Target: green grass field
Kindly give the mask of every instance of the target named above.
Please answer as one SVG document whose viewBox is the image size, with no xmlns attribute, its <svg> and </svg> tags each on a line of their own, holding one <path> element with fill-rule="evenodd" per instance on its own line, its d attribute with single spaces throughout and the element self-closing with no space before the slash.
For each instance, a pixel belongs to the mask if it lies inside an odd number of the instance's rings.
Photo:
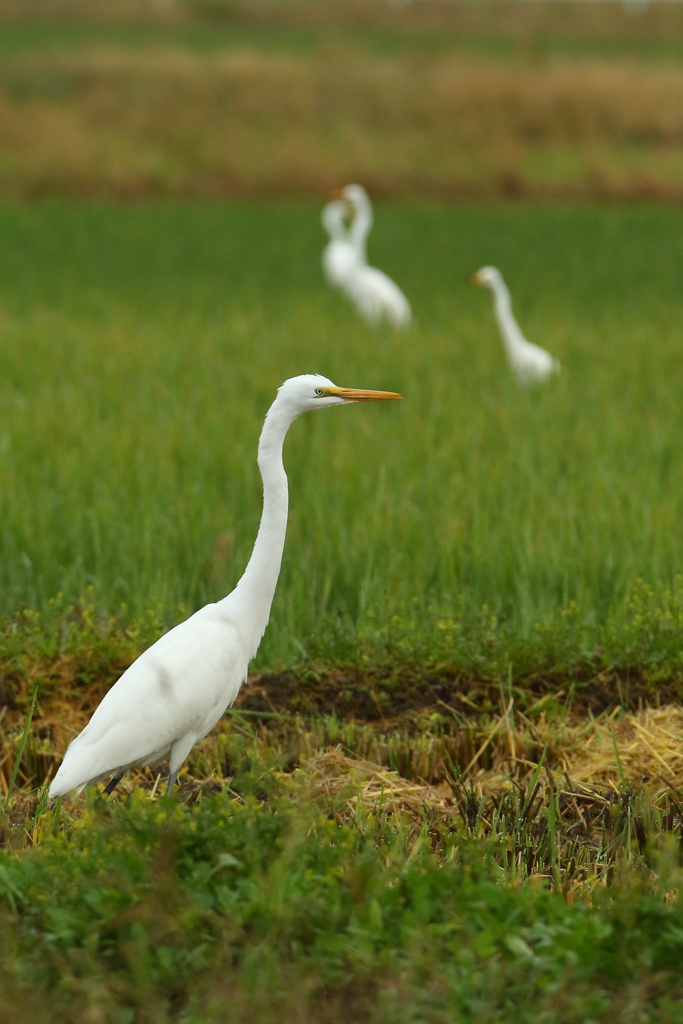
<svg viewBox="0 0 683 1024">
<path fill-rule="evenodd" d="M 125 625 L 152 612 L 165 624 L 232 588 L 246 563 L 261 512 L 255 450 L 262 419 L 280 381 L 298 372 L 319 371 L 346 385 L 401 390 L 407 397 L 401 405 L 307 416 L 293 427 L 285 452 L 291 485 L 291 518 L 282 575 L 259 665 L 278 668 L 316 655 L 333 662 L 358 656 L 451 660 L 471 667 L 546 669 L 565 659 L 645 664 L 654 658 L 663 674 L 679 673 L 681 544 L 681 359 L 683 216 L 671 209 L 379 207 L 370 258 L 398 279 L 413 303 L 417 324 L 404 334 L 367 328 L 321 280 L 318 208 L 304 205 L 150 205 L 124 208 L 49 203 L 0 208 L 1 473 L 0 605 L 6 619 L 29 607 L 50 619 L 50 609 L 83 601 Z M 495 262 L 506 273 L 526 335 L 560 357 L 563 375 L 546 387 L 521 392 L 507 372 L 487 295 L 468 286 L 468 274 L 485 262 Z M 649 599 L 639 581 L 662 590 Z"/>
<path fill-rule="evenodd" d="M 546 206 L 445 207 L 378 204 L 369 258 L 394 276 L 411 299 L 417 323 L 405 334 L 367 327 L 321 279 L 319 207 L 312 204 L 72 204 L 0 205 L 0 775 L 0 1021 L 34 1024 L 276 1024 L 509 1024 L 679 1024 L 681 1018 L 680 783 L 677 711 L 634 719 L 625 709 L 681 693 L 683 608 L 681 573 L 683 213 L 677 209 Z M 176 800 L 157 799 L 157 773 L 130 774 L 121 796 L 104 804 L 94 793 L 50 807 L 43 784 L 100 693 L 158 632 L 232 587 L 244 568 L 258 526 L 261 497 L 255 452 L 263 416 L 284 377 L 319 371 L 343 385 L 401 390 L 405 402 L 308 414 L 293 426 L 284 452 L 292 490 L 289 534 L 272 619 L 254 667 L 280 676 L 247 689 L 247 700 L 194 750 Z M 521 392 L 507 370 L 487 294 L 468 285 L 470 273 L 488 261 L 504 270 L 526 335 L 562 360 L 562 375 L 544 387 Z M 24 723 L 36 683 L 40 694 L 31 729 Z"/>
<path fill-rule="evenodd" d="M 556 11 L 549 12 L 538 24 L 519 3 L 516 8 L 519 16 L 499 10 L 498 27 L 493 16 L 470 8 L 470 17 L 450 25 L 425 25 L 415 28 L 403 24 L 360 25 L 311 22 L 278 23 L 277 15 L 269 25 L 244 19 L 188 19 L 177 24 L 115 22 L 56 19 L 52 22 L 3 19 L 0 52 L 15 54 L 33 51 L 70 51 L 92 46 L 140 47 L 165 45 L 207 53 L 240 48 L 295 53 L 313 53 L 333 43 L 364 47 L 370 56 L 400 53 L 458 53 L 507 59 L 526 54 L 531 48 L 535 57 L 561 56 L 628 56 L 655 61 L 683 55 L 683 44 L 676 30 L 681 28 L 677 9 L 657 13 L 669 15 L 653 26 L 651 20 L 635 25 L 617 9 L 605 11 L 607 24 L 578 24 L 575 32 L 566 32 L 567 25 L 552 26 Z"/>
<path fill-rule="evenodd" d="M 164 43 L 207 51 L 235 46 L 300 50 L 310 50 L 337 40 L 365 45 L 370 52 L 383 53 L 399 50 L 459 51 L 505 58 L 521 53 L 538 57 L 561 53 L 574 56 L 588 53 L 609 56 L 628 54 L 655 59 L 681 55 L 681 11 L 665 2 L 650 2 L 635 19 L 631 10 L 604 0 L 595 0 L 589 9 L 577 2 L 558 9 L 551 0 L 541 0 L 531 8 L 519 0 L 494 0 L 484 6 L 476 0 L 426 2 L 391 6 L 380 0 L 341 0 L 332 6 L 324 0 L 186 0 L 169 4 L 151 4 L 145 0 L 128 0 L 113 8 L 101 0 L 34 0 L 29 8 L 18 0 L 1 0 L 0 15 L 3 25 L 0 47 L 3 51 L 76 48 L 94 43 L 133 46 Z"/>
</svg>

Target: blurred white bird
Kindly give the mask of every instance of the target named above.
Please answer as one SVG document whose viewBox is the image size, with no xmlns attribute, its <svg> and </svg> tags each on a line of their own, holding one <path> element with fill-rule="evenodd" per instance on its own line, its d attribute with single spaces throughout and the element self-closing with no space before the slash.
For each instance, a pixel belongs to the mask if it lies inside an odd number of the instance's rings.
<svg viewBox="0 0 683 1024">
<path fill-rule="evenodd" d="M 499 270 L 491 266 L 484 266 L 473 275 L 472 282 L 477 286 L 490 288 L 494 296 L 494 311 L 510 365 L 520 385 L 526 385 L 543 381 L 551 375 L 560 371 L 560 363 L 545 350 L 525 339 L 512 312 L 510 293 Z"/>
<path fill-rule="evenodd" d="M 322 259 L 324 272 L 328 281 L 333 287 L 344 288 L 351 274 L 357 269 L 359 262 L 358 250 L 355 244 L 350 240 L 345 220 L 348 205 L 342 200 L 335 200 L 325 206 L 322 213 L 322 223 L 331 240 L 324 249 Z"/>
<path fill-rule="evenodd" d="M 323 223 L 332 239 L 326 248 L 323 257 L 325 272 L 329 282 L 343 289 L 364 318 L 373 323 L 386 319 L 396 327 L 406 327 L 411 321 L 411 310 L 407 299 L 399 287 L 383 272 L 367 264 L 366 241 L 373 222 L 372 206 L 366 191 L 362 186 L 353 183 L 341 190 L 336 201 L 327 205 L 323 213 Z M 347 207 L 352 209 L 352 221 L 349 229 L 345 231 L 344 214 Z M 352 260 L 347 249 L 341 247 L 350 244 L 355 252 L 356 260 Z M 334 271 L 341 270 L 333 280 L 331 263 L 334 258 Z M 340 209 L 337 205 L 338 201 L 343 204 Z"/>
<path fill-rule="evenodd" d="M 258 463 L 263 482 L 263 510 L 259 530 L 248 566 L 235 589 L 226 598 L 206 606 L 164 635 L 137 659 L 105 696 L 86 727 L 71 743 L 49 790 L 52 798 L 95 783 L 115 772 L 104 792 L 111 792 L 130 766 L 152 764 L 171 755 L 167 793 L 174 786 L 179 770 L 195 742 L 207 734 L 234 700 L 247 676 L 248 665 L 256 652 L 267 625 L 282 558 L 288 514 L 288 484 L 282 460 L 283 443 L 289 426 L 302 412 L 355 402 L 397 399 L 403 397 L 395 393 L 340 388 L 321 375 L 303 375 L 284 381 L 265 419 L 258 446 Z"/>
<path fill-rule="evenodd" d="M 367 264 L 367 238 L 373 225 L 374 219 L 372 205 L 368 193 L 360 184 L 350 184 L 341 189 L 338 194 L 340 199 L 350 206 L 352 211 L 352 219 L 349 233 L 351 241 L 355 247 L 361 262 Z"/>
</svg>

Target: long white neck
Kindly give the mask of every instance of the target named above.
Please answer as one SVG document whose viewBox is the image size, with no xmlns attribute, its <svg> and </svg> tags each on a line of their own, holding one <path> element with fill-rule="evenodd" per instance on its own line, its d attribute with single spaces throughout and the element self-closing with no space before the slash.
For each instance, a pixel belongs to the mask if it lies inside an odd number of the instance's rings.
<svg viewBox="0 0 683 1024">
<path fill-rule="evenodd" d="M 359 257 L 363 262 L 367 262 L 366 241 L 373 222 L 372 208 L 368 196 L 358 195 L 353 201 L 355 211 L 349 234 L 350 240 L 356 249 Z"/>
<path fill-rule="evenodd" d="M 343 217 L 344 217 L 343 204 L 340 202 L 332 202 L 325 206 L 322 213 L 322 222 L 324 227 L 332 241 L 339 241 L 346 240 L 346 230 Z"/>
<path fill-rule="evenodd" d="M 526 341 L 512 312 L 510 292 L 502 278 L 495 278 L 491 285 L 494 297 L 494 311 L 506 349 L 511 356 L 518 352 L 520 347 Z"/>
<path fill-rule="evenodd" d="M 285 540 L 288 514 L 288 483 L 282 460 L 283 443 L 288 429 L 294 419 L 290 409 L 275 400 L 266 417 L 260 437 L 258 449 L 258 463 L 263 482 L 263 509 L 258 533 L 250 559 L 242 577 L 233 591 L 219 603 L 228 614 L 231 622 L 238 630 L 251 659 L 256 652 L 269 620 L 271 607 L 280 570 Z"/>
</svg>

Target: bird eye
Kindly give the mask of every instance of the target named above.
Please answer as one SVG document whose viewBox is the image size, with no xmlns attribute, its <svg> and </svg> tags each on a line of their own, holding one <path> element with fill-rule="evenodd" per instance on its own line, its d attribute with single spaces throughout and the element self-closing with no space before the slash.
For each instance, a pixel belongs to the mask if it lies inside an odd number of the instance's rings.
<svg viewBox="0 0 683 1024">
<path fill-rule="evenodd" d="M 323 388 L 320 387 L 315 389 L 315 392 L 317 396 L 322 397 L 325 393 Z"/>
</svg>

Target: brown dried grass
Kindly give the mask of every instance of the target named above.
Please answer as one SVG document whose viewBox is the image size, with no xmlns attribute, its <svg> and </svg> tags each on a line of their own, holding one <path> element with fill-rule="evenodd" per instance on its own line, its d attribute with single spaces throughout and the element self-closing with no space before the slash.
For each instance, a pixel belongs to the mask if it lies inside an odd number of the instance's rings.
<svg viewBox="0 0 683 1024">
<path fill-rule="evenodd" d="M 571 774 L 573 781 L 593 785 L 614 786 L 623 781 L 635 785 L 643 783 L 683 790 L 683 709 L 677 706 L 670 705 L 658 708 L 646 708 L 636 714 L 627 714 L 621 719 L 614 717 L 592 723 L 589 731 L 581 724 L 573 750 L 562 758 L 562 770 Z"/>
<path fill-rule="evenodd" d="M 446 855 L 453 831 L 476 839 L 495 838 L 500 855 L 521 874 L 560 882 L 567 898 L 605 883 L 611 870 L 633 856 L 634 842 L 643 853 L 650 837 L 669 833 L 679 838 L 683 819 L 683 709 L 673 704 L 626 713 L 618 707 L 597 717 L 564 711 L 555 699 L 529 719 L 501 698 L 500 714 L 442 715 L 434 708 L 406 715 L 402 732 L 399 718 L 387 734 L 385 722 L 362 723 L 261 712 L 242 716 L 239 708 L 194 749 L 180 781 L 179 798 L 188 803 L 236 785 L 235 799 L 241 799 L 241 774 L 252 772 L 252 786 L 279 779 L 289 795 L 363 831 L 390 825 L 416 850 L 423 841 Z M 5 824 L 0 827 L 0 842 L 39 843 L 46 797 L 37 787 L 54 775 L 69 739 L 86 721 L 96 695 L 94 688 L 59 687 L 55 678 L 53 692 L 39 701 L 11 800 L 5 802 Z M 6 797 L 24 726 L 25 711 L 4 709 L 0 715 L 0 803 Z M 154 796 L 165 789 L 164 765 L 128 773 L 117 793 L 122 797 L 141 787 Z M 88 803 L 84 795 L 66 806 L 68 815 L 77 817 Z M 71 679 L 73 666 L 64 664 L 60 669 Z"/>
<path fill-rule="evenodd" d="M 392 725 L 382 721 L 369 723 L 273 713 L 268 717 L 242 715 L 239 706 L 227 715 L 222 726 L 195 748 L 189 762 L 190 775 L 215 779 L 226 774 L 225 741 L 235 729 L 249 735 L 259 748 L 293 767 L 298 764 L 315 765 L 325 748 L 340 751 L 338 764 L 355 770 L 388 772 L 400 787 L 414 787 L 413 793 L 430 792 L 430 802 L 445 795 L 444 785 L 457 778 L 488 797 L 510 788 L 511 780 L 528 781 L 540 762 L 560 781 L 570 777 L 574 785 L 606 790 L 645 786 L 656 799 L 667 790 L 683 792 L 683 709 L 673 704 L 626 713 L 619 707 L 596 717 L 556 712 L 547 718 L 543 711 L 532 721 L 509 705 L 496 716 L 449 717 L 432 709 L 398 718 Z M 94 707 L 107 688 L 105 679 L 97 687 L 74 684 L 74 664 L 68 658 L 48 672 L 38 665 L 23 690 L 30 693 L 38 679 L 46 689 L 38 701 L 19 781 L 32 787 L 52 776 L 71 738 L 84 727 Z M 24 700 L 18 708 L 3 708 L 0 717 L 0 794 L 5 791 L 25 720 Z M 59 672 L 71 683 L 60 687 Z M 143 773 L 144 777 L 155 778 L 155 773 Z"/>
<path fill-rule="evenodd" d="M 510 780 L 526 781 L 536 772 L 539 762 L 547 764 L 549 773 L 539 776 L 543 784 L 552 777 L 564 788 L 612 792 L 628 787 L 649 786 L 654 798 L 666 792 L 683 791 L 683 708 L 670 705 L 659 708 L 649 708 L 617 718 L 618 708 L 612 715 L 590 720 L 576 718 L 568 723 L 542 722 L 535 727 L 533 740 L 545 755 L 532 760 L 516 753 L 529 745 L 528 726 L 516 727 L 510 718 L 506 721 L 511 730 L 503 743 L 495 749 L 495 763 L 486 770 L 470 764 L 462 773 L 460 779 L 488 797 L 510 789 Z M 393 804 L 409 811 L 427 804 L 441 813 L 455 807 L 451 789 L 453 765 L 441 764 L 441 781 L 436 784 L 406 778 L 371 759 L 347 754 L 338 746 L 303 759 L 304 771 L 317 789 L 333 797 L 343 794 L 349 806 L 363 802 L 368 809 Z M 500 716 L 480 736 L 479 757 L 501 731 L 504 736 L 506 716 Z M 553 750 L 548 754 L 550 740 L 554 737 Z"/>
<path fill-rule="evenodd" d="M 46 194 L 134 196 L 151 195 L 218 196 L 324 195 L 331 186 L 361 178 L 376 194 L 446 198 L 509 196 L 683 199 L 683 69 L 674 62 L 655 64 L 628 59 L 491 60 L 449 55 L 399 55 L 377 58 L 344 43 L 331 44 L 312 56 L 235 50 L 206 56 L 169 48 L 130 50 L 107 48 L 0 59 L 0 194 L 18 196 Z"/>
<path fill-rule="evenodd" d="M 445 783 L 435 786 L 412 782 L 401 777 L 398 773 L 363 759 L 350 757 L 337 746 L 306 760 L 300 771 L 317 796 L 333 807 L 338 814 L 355 817 L 362 809 L 372 812 L 405 815 L 414 822 L 421 822 L 428 807 L 432 815 L 451 817 L 458 813 L 451 788 Z"/>
<path fill-rule="evenodd" d="M 195 747 L 188 764 L 187 786 L 214 787 L 234 773 L 234 739 L 240 736 L 269 763 L 304 773 L 318 795 L 343 804 L 347 810 L 390 808 L 416 822 L 426 813 L 441 820 L 457 818 L 463 786 L 485 799 L 495 800 L 516 786 L 527 786 L 542 764 L 539 782 L 543 795 L 554 786 L 566 794 L 578 794 L 601 806 L 618 792 L 645 790 L 657 806 L 683 792 L 683 709 L 675 704 L 625 711 L 618 706 L 593 717 L 589 703 L 572 711 L 563 707 L 563 693 L 550 690 L 522 713 L 499 687 L 499 714 L 489 713 L 496 689 L 488 691 L 481 707 L 455 692 L 452 706 L 440 701 L 418 710 L 403 710 L 392 720 L 364 721 L 325 716 L 324 700 L 313 717 L 276 710 L 249 710 L 255 696 L 268 689 L 267 681 L 256 680 L 217 730 Z M 0 712 L 0 798 L 6 793 L 32 695 L 38 683 L 40 693 L 17 784 L 24 794 L 53 776 L 70 739 L 82 728 L 109 685 L 125 665 L 124 657 L 84 651 L 80 655 L 63 653 L 56 658 L 41 657 L 25 665 L 5 665 L 6 703 Z M 154 786 L 159 769 L 129 775 L 127 787 Z M 278 679 L 272 680 L 272 694 L 277 706 L 288 707 L 278 699 Z M 318 698 L 311 692 L 312 709 Z"/>
<path fill-rule="evenodd" d="M 454 831 L 480 839 L 489 837 L 499 840 L 497 849 L 509 869 L 514 863 L 521 876 L 545 878 L 562 887 L 568 901 L 606 882 L 616 865 L 632 860 L 636 847 L 643 853 L 651 839 L 669 833 L 681 841 L 681 736 L 683 709 L 669 706 L 616 718 L 616 713 L 600 722 L 575 720 L 562 731 L 565 745 L 553 759 L 544 755 L 534 761 L 501 755 L 494 770 L 469 772 L 456 780 L 444 766 L 445 780 L 436 786 L 403 778 L 399 773 L 362 758 L 350 756 L 337 746 L 305 759 L 293 777 L 316 804 L 342 822 L 355 824 L 361 831 L 386 820 L 414 844 L 427 836 L 432 848 L 448 850 L 448 834 Z M 508 713 L 505 729 L 512 746 L 516 738 Z M 492 723 L 489 740 L 498 724 Z"/>
</svg>

